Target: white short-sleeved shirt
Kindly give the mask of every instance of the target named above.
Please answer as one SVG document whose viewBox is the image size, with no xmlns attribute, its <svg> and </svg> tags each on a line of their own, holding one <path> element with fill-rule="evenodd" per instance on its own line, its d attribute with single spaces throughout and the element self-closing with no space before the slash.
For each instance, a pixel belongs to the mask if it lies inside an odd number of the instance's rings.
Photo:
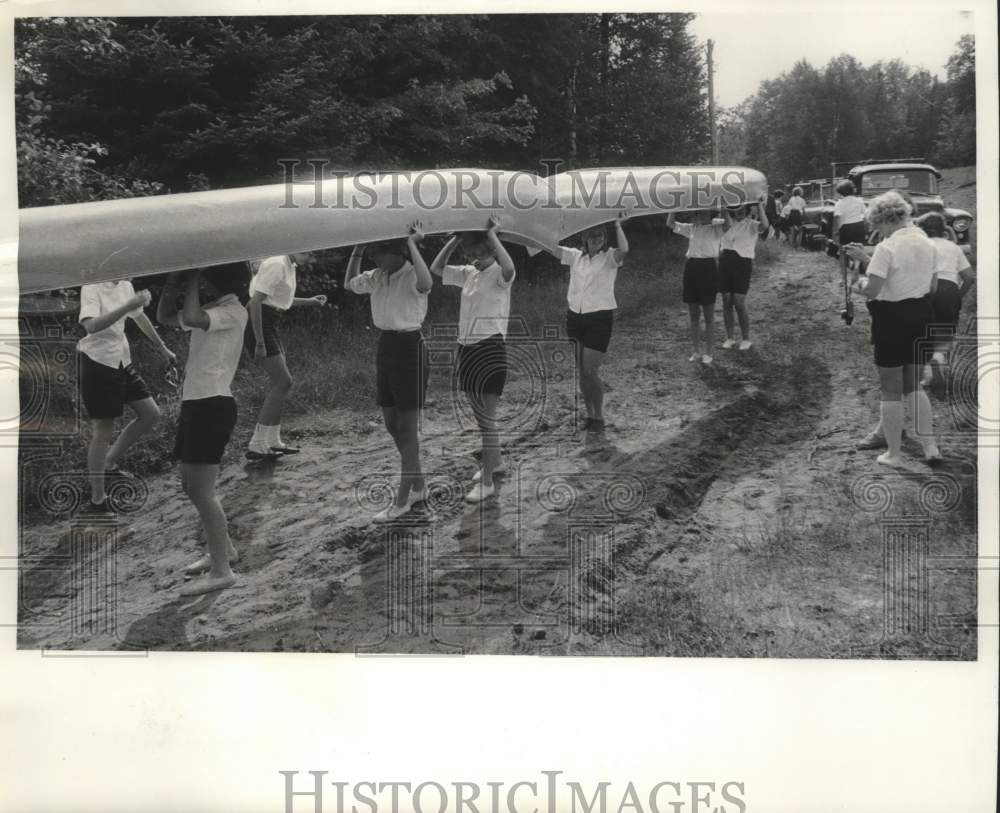
<svg viewBox="0 0 1000 813">
<path fill-rule="evenodd" d="M 251 297 L 256 293 L 262 293 L 266 295 L 263 304 L 282 310 L 288 310 L 293 304 L 296 288 L 296 265 L 287 255 L 269 257 L 262 260 L 256 273 L 252 278 L 249 291 Z"/>
<path fill-rule="evenodd" d="M 560 262 L 570 267 L 570 280 L 567 296 L 568 306 L 571 311 L 581 314 L 607 310 L 613 310 L 617 308 L 614 290 L 617 272 L 620 265 L 616 257 L 616 249 L 609 247 L 592 256 L 579 249 L 568 247 L 560 247 Z"/>
<path fill-rule="evenodd" d="M 140 306 L 106 328 L 87 335 L 80 339 L 76 348 L 95 362 L 117 369 L 121 366 L 129 366 L 132 362 L 129 344 L 125 334 L 125 318 L 136 318 L 144 312 Z M 123 280 L 85 285 L 81 287 L 79 321 L 98 317 L 119 308 L 136 295 L 131 281 Z"/>
<path fill-rule="evenodd" d="M 780 214 L 781 217 L 786 218 L 788 217 L 791 211 L 791 207 L 787 202 L 782 208 Z"/>
<path fill-rule="evenodd" d="M 804 198 L 800 196 L 793 195 L 788 202 L 789 209 L 796 209 L 804 211 L 806 207 L 806 202 Z"/>
<path fill-rule="evenodd" d="M 839 217 L 841 225 L 846 225 L 864 221 L 866 213 L 865 205 L 861 198 L 854 195 L 839 198 L 834 205 L 833 213 L 834 217 Z"/>
<path fill-rule="evenodd" d="M 370 294 L 373 322 L 379 330 L 404 331 L 419 330 L 426 316 L 428 296 L 426 292 L 420 292 L 417 287 L 417 273 L 411 262 L 407 261 L 392 275 L 378 268 L 366 271 L 352 278 L 347 286 L 356 294 Z"/>
<path fill-rule="evenodd" d="M 884 278 L 884 284 L 875 299 L 881 301 L 897 301 L 922 297 L 929 294 L 936 261 L 936 248 L 920 227 L 910 225 L 895 232 L 877 245 L 867 269 L 868 276 Z"/>
<path fill-rule="evenodd" d="M 244 333 L 248 318 L 248 313 L 235 294 L 228 294 L 203 307 L 209 319 L 209 327 L 205 329 L 188 326 L 183 321 L 182 313 L 178 315 L 181 328 L 190 332 L 190 343 L 182 391 L 182 400 L 186 401 L 221 396 L 232 397 L 231 384 L 236 372 L 243 347 Z"/>
<path fill-rule="evenodd" d="M 459 323 L 459 344 L 470 345 L 497 334 L 506 336 L 510 309 L 511 289 L 514 279 L 505 280 L 499 263 L 494 262 L 482 271 L 474 265 L 446 265 L 442 272 L 442 280 L 444 284 L 462 287 Z"/>
<path fill-rule="evenodd" d="M 731 226 L 723 233 L 721 240 L 721 248 L 732 250 L 742 257 L 753 259 L 755 255 L 755 250 L 760 231 L 760 222 L 749 217 L 739 221 L 733 221 Z"/>
<path fill-rule="evenodd" d="M 674 232 L 688 238 L 689 244 L 685 256 L 689 258 L 717 258 L 721 250 L 721 240 L 723 232 L 722 226 L 674 222 L 673 227 Z"/>
<path fill-rule="evenodd" d="M 940 280 L 946 280 L 960 286 L 962 282 L 960 276 L 960 272 L 971 267 L 970 263 L 960 247 L 955 243 L 943 237 L 936 237 L 930 239 L 935 247 L 936 255 L 935 270 Z"/>
</svg>

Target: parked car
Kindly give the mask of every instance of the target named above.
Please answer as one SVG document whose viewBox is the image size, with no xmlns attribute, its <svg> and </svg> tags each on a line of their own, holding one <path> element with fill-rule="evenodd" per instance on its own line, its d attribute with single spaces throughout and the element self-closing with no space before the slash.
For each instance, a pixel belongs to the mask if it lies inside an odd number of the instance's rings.
<svg viewBox="0 0 1000 813">
<path fill-rule="evenodd" d="M 938 190 L 938 183 L 941 173 L 930 164 L 914 162 L 888 162 L 858 164 L 848 172 L 846 178 L 852 181 L 860 196 L 866 202 L 889 190 L 897 190 L 908 193 L 915 205 L 915 217 L 934 210 L 943 213 L 953 233 L 955 241 L 967 255 L 972 252 L 969 238 L 973 216 L 965 210 L 945 206 Z M 833 208 L 836 200 L 835 188 L 842 178 L 836 178 L 832 183 L 828 181 L 807 181 L 800 184 L 805 192 L 807 183 L 814 193 L 811 199 L 807 197 L 805 221 L 819 226 L 824 237 L 832 237 Z"/>
</svg>

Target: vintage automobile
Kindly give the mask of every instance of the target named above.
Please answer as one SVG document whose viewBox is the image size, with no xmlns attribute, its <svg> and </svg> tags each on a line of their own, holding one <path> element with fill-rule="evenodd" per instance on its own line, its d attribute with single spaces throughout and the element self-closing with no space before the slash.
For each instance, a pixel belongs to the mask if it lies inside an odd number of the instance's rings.
<svg viewBox="0 0 1000 813">
<path fill-rule="evenodd" d="M 892 189 L 908 193 L 914 203 L 916 216 L 932 211 L 942 212 L 958 243 L 966 254 L 971 253 L 970 230 L 973 218 L 968 211 L 945 206 L 938 190 L 938 183 L 941 173 L 930 164 L 913 161 L 884 161 L 858 164 L 848 171 L 846 178 L 853 182 L 861 198 L 866 201 Z M 822 238 L 831 237 L 836 185 L 842 178 L 800 182 L 807 200 L 805 223 L 818 225 Z"/>
</svg>

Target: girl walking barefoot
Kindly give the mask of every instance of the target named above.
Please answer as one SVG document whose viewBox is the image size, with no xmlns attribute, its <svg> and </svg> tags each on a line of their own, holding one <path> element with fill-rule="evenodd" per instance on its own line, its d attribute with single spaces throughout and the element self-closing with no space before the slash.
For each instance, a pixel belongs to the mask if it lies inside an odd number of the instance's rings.
<svg viewBox="0 0 1000 813">
<path fill-rule="evenodd" d="M 734 334 L 735 323 L 734 310 L 739 322 L 742 340 L 738 346 L 741 351 L 749 350 L 752 346 L 746 300 L 752 272 L 752 267 L 758 237 L 768 234 L 769 223 L 765 210 L 765 204 L 763 200 L 756 205 L 745 205 L 723 210 L 726 228 L 721 240 L 722 250 L 719 261 L 719 290 L 722 295 L 724 323 L 727 337 L 722 346 L 727 349 L 736 345 Z M 756 209 L 757 218 L 750 217 L 750 209 Z"/>
<path fill-rule="evenodd" d="M 376 355 L 377 403 L 381 407 L 385 425 L 399 452 L 401 461 L 400 483 L 393 503 L 372 518 L 379 523 L 391 521 L 406 513 L 425 498 L 425 479 L 421 470 L 418 432 L 420 411 L 424 403 L 429 371 L 427 352 L 420 329 L 427 313 L 427 296 L 432 286 L 431 274 L 417 246 L 423 236 L 416 222 L 410 228 L 407 238 L 374 244 L 370 249 L 375 268 L 360 272 L 364 249 L 360 245 L 354 248 L 345 273 L 345 287 L 355 293 L 370 296 L 373 324 L 381 331 Z"/>
<path fill-rule="evenodd" d="M 614 290 L 618 270 L 630 250 L 622 225 L 626 220 L 622 212 L 614 223 L 616 239 L 615 247 L 608 246 L 605 226 L 596 226 L 583 233 L 583 249 L 561 247 L 556 259 L 569 268 L 570 276 L 567 296 L 568 306 L 566 326 L 568 337 L 576 343 L 578 375 L 588 417 L 585 427 L 588 432 L 601 433 L 605 426 L 603 407 L 604 386 L 599 374 L 611 339 L 615 311 L 617 307 Z"/>
<path fill-rule="evenodd" d="M 207 554 L 185 569 L 188 576 L 208 571 L 207 576 L 190 583 L 180 590 L 182 596 L 193 596 L 229 588 L 237 581 L 230 565 L 239 558 L 229 536 L 226 516 L 215 490 L 222 456 L 237 420 L 237 406 L 231 391 L 231 384 L 239 363 L 248 316 L 240 296 L 245 295 L 250 274 L 244 262 L 187 273 L 183 287 L 183 310 L 177 310 L 178 275 L 171 274 L 158 305 L 157 319 L 163 325 L 178 327 L 190 333 L 190 345 L 184 376 L 181 408 L 174 450 L 175 457 L 180 460 L 182 488 L 198 512 L 206 538 Z M 202 286 L 209 302 L 203 306 L 199 297 Z"/>
<path fill-rule="evenodd" d="M 474 476 L 475 484 L 465 499 L 475 504 L 495 494 L 494 475 L 503 473 L 496 417 L 497 405 L 504 388 L 507 372 L 506 334 L 510 309 L 511 288 L 515 277 L 515 265 L 498 237 L 500 221 L 492 216 L 485 235 L 473 233 L 451 238 L 434 260 L 429 271 L 441 277 L 444 284 L 462 287 L 459 321 L 457 376 L 460 387 L 470 400 L 482 437 L 481 470 Z M 459 242 L 474 262 L 466 265 L 449 265 L 448 261 Z"/>
<path fill-rule="evenodd" d="M 689 358 L 690 363 L 700 361 L 707 365 L 713 363 L 711 354 L 714 336 L 714 309 L 719 286 L 719 275 L 717 261 L 720 251 L 724 220 L 719 218 L 713 219 L 710 210 L 695 211 L 693 223 L 676 223 L 674 211 L 668 214 L 666 226 L 689 240 L 684 269 L 682 300 L 688 305 L 691 343 L 693 352 Z M 700 334 L 700 322 L 703 317 L 705 325 L 703 345 Z"/>
</svg>

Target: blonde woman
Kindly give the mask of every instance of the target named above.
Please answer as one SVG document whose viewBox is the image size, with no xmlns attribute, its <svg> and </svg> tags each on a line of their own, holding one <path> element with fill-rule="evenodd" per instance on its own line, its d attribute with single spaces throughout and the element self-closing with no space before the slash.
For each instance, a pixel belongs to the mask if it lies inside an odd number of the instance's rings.
<svg viewBox="0 0 1000 813">
<path fill-rule="evenodd" d="M 935 318 L 930 297 L 935 281 L 936 250 L 933 242 L 910 219 L 911 208 L 897 192 L 888 192 L 871 201 L 867 213 L 868 226 L 882 238 L 870 259 L 861 246 L 847 246 L 849 256 L 867 268 L 867 276 L 855 278 L 854 289 L 865 296 L 871 317 L 871 338 L 881 389 L 880 422 L 876 429 L 859 443 L 859 448 L 889 448 L 877 458 L 879 463 L 897 468 L 908 468 L 900 453 L 904 416 L 903 403 L 907 404 L 928 465 L 940 464 L 941 456 L 933 433 L 931 404 L 925 391 L 919 386 L 921 369 L 920 346 Z"/>
</svg>

